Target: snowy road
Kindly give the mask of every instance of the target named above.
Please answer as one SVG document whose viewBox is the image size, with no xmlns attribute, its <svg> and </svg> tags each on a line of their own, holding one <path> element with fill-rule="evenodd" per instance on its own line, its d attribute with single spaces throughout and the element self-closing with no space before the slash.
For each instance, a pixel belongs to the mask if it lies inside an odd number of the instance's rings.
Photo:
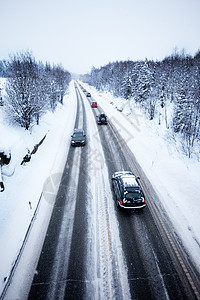
<svg viewBox="0 0 200 300">
<path fill-rule="evenodd" d="M 162 224 L 162 219 L 165 215 L 158 215 L 156 206 L 151 201 L 152 197 L 156 197 L 151 186 L 145 178 L 142 182 L 147 198 L 148 207 L 141 213 L 130 213 L 118 211 L 112 191 L 111 182 L 111 174 L 118 170 L 131 170 L 144 179 L 144 175 L 135 161 L 133 155 L 128 152 L 124 143 L 117 134 L 112 126 L 97 126 L 96 121 L 97 109 L 91 109 L 90 104 L 83 92 L 76 89 L 78 106 L 75 127 L 83 127 L 87 134 L 87 145 L 82 148 L 70 148 L 59 191 L 37 269 L 28 299 L 177 299 L 196 299 L 195 293 L 196 289 L 193 285 L 193 281 L 188 274 L 187 264 L 173 241 L 173 237 L 169 238 L 169 228 Z"/>
</svg>

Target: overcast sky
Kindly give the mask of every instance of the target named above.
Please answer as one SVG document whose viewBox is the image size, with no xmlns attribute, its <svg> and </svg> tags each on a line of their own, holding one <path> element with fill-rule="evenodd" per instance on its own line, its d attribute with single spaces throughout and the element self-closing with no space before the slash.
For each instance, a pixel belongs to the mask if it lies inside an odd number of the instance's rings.
<svg viewBox="0 0 200 300">
<path fill-rule="evenodd" d="M 92 66 L 99 67 L 117 60 L 138 60 L 147 58 L 160 60 L 173 53 L 176 47 L 179 51 L 184 48 L 188 54 L 194 55 L 200 48 L 200 0 L 0 0 L 0 19 L 1 23 L 0 44 L 0 60 L 9 58 L 9 56 L 18 52 L 29 50 L 37 60 L 58 64 L 61 63 L 68 71 L 81 74 L 89 72 Z"/>
</svg>

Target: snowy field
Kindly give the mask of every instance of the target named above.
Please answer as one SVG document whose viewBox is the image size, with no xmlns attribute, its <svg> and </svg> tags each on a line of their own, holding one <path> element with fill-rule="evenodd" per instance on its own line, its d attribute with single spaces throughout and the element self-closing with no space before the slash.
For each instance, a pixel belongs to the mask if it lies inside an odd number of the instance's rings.
<svg viewBox="0 0 200 300">
<path fill-rule="evenodd" d="M 10 272 L 22 245 L 27 230 L 32 219 L 39 200 L 47 203 L 43 213 L 44 220 L 47 213 L 49 218 L 53 202 L 51 197 L 40 197 L 46 182 L 56 174 L 61 174 L 67 155 L 70 144 L 70 137 L 74 126 L 76 106 L 74 85 L 71 81 L 69 95 L 65 96 L 64 106 L 59 106 L 54 114 L 50 113 L 43 117 L 39 126 L 34 126 L 30 133 L 17 126 L 12 126 L 7 123 L 2 107 L 0 107 L 0 150 L 11 151 L 12 157 L 11 163 L 2 169 L 5 191 L 0 194 L 0 295 L 4 287 Z M 200 163 L 194 159 L 189 159 L 178 150 L 173 141 L 167 139 L 164 127 L 159 126 L 153 121 L 148 121 L 141 111 L 131 102 L 122 112 L 117 111 L 116 106 L 121 107 L 123 99 L 115 99 L 108 93 L 100 94 L 93 88 L 83 84 L 106 113 L 109 119 L 116 127 L 127 143 L 141 165 L 158 194 L 173 223 L 176 230 L 182 238 L 186 248 L 193 258 L 200 272 L 200 237 L 199 233 L 200 227 L 200 208 L 198 204 L 199 200 L 200 178 Z M 24 166 L 20 164 L 28 149 L 31 150 L 46 134 L 46 138 L 36 153 L 32 156 L 31 161 Z"/>
</svg>

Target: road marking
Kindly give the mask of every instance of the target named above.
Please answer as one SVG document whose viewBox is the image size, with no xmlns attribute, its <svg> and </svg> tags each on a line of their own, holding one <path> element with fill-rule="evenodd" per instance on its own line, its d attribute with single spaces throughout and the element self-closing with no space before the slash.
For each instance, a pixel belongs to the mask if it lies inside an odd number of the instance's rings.
<svg viewBox="0 0 200 300">
<path fill-rule="evenodd" d="M 172 238 L 167 229 L 164 223 L 159 214 L 159 212 L 157 208 L 153 202 L 148 202 L 150 203 L 148 204 L 153 206 L 153 209 L 156 214 L 165 233 L 180 264 L 185 274 L 192 289 L 198 300 L 200 300 L 200 294 L 196 287 L 188 270 L 182 259 L 180 254 L 172 239 Z M 131 155 L 134 156 L 127 144 L 125 143 L 123 139 L 120 135 L 115 126 L 116 125 L 110 124 L 112 129 L 118 140 L 121 145 L 122 151 L 125 152 L 125 157 L 128 155 L 130 158 L 131 163 L 133 166 Z M 133 167 L 135 169 L 138 169 L 136 165 L 135 167 L 135 163 Z M 142 185 L 145 187 L 145 184 Z"/>
<path fill-rule="evenodd" d="M 155 212 L 165 233 L 167 237 L 180 264 L 189 282 L 192 289 L 198 300 L 200 300 L 200 295 L 195 285 L 187 268 L 183 261 L 183 260 L 176 246 L 163 221 L 159 213 L 157 208 L 153 202 L 151 202 L 151 206 L 152 205 Z"/>
</svg>

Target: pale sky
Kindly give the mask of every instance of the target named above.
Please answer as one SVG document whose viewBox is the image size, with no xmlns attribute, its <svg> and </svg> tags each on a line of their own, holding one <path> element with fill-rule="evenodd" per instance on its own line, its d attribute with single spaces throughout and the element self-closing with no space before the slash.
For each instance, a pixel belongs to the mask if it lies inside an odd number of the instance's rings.
<svg viewBox="0 0 200 300">
<path fill-rule="evenodd" d="M 176 47 L 179 52 L 184 48 L 187 53 L 193 55 L 200 49 L 200 0 L 0 0 L 0 20 L 1 24 L 0 39 L 0 60 L 7 59 L 18 52 L 29 50 L 37 60 L 47 61 L 53 64 L 62 64 L 64 68 L 71 72 L 82 74 L 90 72 L 92 66 L 99 67 L 111 62 L 130 59 L 131 60 L 149 59 L 160 60 L 173 53 Z"/>
</svg>

